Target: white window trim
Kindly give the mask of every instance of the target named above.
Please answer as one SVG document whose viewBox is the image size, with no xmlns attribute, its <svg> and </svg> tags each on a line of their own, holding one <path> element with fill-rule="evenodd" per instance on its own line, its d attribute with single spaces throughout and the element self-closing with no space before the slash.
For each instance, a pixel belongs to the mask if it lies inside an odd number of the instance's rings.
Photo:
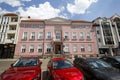
<svg viewBox="0 0 120 80">
<path fill-rule="evenodd" d="M 43 49 L 43 46 L 42 45 L 38 45 L 38 53 L 40 53 L 42 53 Z M 39 51 L 39 49 L 42 49 L 42 51 L 40 52 Z"/>
<path fill-rule="evenodd" d="M 32 53 L 36 50 L 34 50 L 33 52 L 30 52 L 31 49 L 34 49 L 34 45 L 30 45 L 29 48 L 29 52 Z"/>
<path fill-rule="evenodd" d="M 80 32 L 80 39 L 84 39 L 84 37 L 83 32 Z"/>
<path fill-rule="evenodd" d="M 67 39 L 69 38 L 69 33 L 67 32 L 64 33 L 64 38 Z"/>
<path fill-rule="evenodd" d="M 77 52 L 78 50 L 78 49 L 77 45 L 74 45 L 73 48 L 73 52 Z"/>
<path fill-rule="evenodd" d="M 77 34 L 78 33 L 74 32 L 72 34 L 72 39 L 77 39 Z"/>
<path fill-rule="evenodd" d="M 44 33 L 43 32 L 39 32 L 38 39 L 43 39 L 44 35 Z M 41 34 L 40 33 L 42 33 L 42 37 Z"/>
<path fill-rule="evenodd" d="M 21 48 L 21 53 L 25 53 L 26 51 L 26 45 L 22 45 Z M 22 52 L 23 49 L 25 49 L 25 52 Z"/>
<path fill-rule="evenodd" d="M 30 39 L 35 39 L 35 32 L 32 32 L 31 35 Z M 34 36 L 34 38 L 31 37 Z M 33 35 L 33 33 L 34 33 L 34 34 Z"/>
<path fill-rule="evenodd" d="M 51 39 L 52 37 L 52 32 L 47 32 L 46 38 L 49 39 Z M 49 36 L 51 37 L 49 38 L 48 36 Z M 49 34 L 49 33 L 50 33 L 51 34 Z"/>
<path fill-rule="evenodd" d="M 85 52 L 85 46 L 86 45 L 81 45 L 81 53 L 82 52 Z M 84 50 L 84 51 L 82 51 L 83 48 Z"/>
<path fill-rule="evenodd" d="M 88 32 L 86 34 L 87 39 L 92 39 L 91 38 L 91 34 L 92 33 Z M 88 37 L 89 37 L 90 38 L 88 38 Z"/>
<path fill-rule="evenodd" d="M 28 33 L 26 32 L 23 32 L 22 40 L 23 39 L 27 39 L 27 37 Z M 26 33 L 26 37 L 25 34 Z"/>
<path fill-rule="evenodd" d="M 70 50 L 69 49 L 69 45 L 67 45 L 69 44 L 65 45 L 64 50 L 64 52 L 69 52 Z"/>
<path fill-rule="evenodd" d="M 92 52 L 92 45 L 88 45 L 88 51 L 91 52 Z"/>
</svg>

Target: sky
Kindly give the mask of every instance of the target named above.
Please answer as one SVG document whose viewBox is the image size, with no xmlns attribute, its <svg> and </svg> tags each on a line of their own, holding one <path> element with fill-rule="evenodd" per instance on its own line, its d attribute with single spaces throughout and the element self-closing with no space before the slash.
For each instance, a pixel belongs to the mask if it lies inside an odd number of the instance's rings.
<svg viewBox="0 0 120 80">
<path fill-rule="evenodd" d="M 82 20 L 91 21 L 99 17 L 105 17 L 109 18 L 115 14 L 116 14 L 120 15 L 120 0 L 0 0 L 0 15 L 1 15 L 5 13 L 14 13 L 21 14 L 19 15 L 25 17 L 30 16 L 32 18 L 43 19 L 47 19 L 56 17 L 60 17 L 72 20 Z"/>
</svg>

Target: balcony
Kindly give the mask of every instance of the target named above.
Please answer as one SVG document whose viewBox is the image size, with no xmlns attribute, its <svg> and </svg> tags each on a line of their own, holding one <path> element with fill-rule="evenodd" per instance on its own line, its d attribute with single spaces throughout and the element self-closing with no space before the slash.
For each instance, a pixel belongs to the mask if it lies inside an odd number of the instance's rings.
<svg viewBox="0 0 120 80">
<path fill-rule="evenodd" d="M 16 33 L 16 30 L 8 30 L 7 33 Z"/>
</svg>

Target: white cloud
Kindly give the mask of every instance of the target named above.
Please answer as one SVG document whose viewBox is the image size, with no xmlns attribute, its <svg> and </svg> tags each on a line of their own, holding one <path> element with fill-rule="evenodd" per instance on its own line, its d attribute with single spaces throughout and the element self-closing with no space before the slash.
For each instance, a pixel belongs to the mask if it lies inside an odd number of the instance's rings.
<svg viewBox="0 0 120 80">
<path fill-rule="evenodd" d="M 16 11 L 19 12 L 21 16 L 27 16 L 25 17 L 30 16 L 33 18 L 37 18 L 46 19 L 55 17 L 60 16 L 63 16 L 59 14 L 61 13 L 61 9 L 62 10 L 65 8 L 59 9 L 52 7 L 50 3 L 48 2 L 43 3 L 45 4 L 39 4 L 39 7 L 37 7 L 34 5 L 29 7 L 25 9 L 21 8 L 23 7 L 18 7 L 20 8 Z"/>
<path fill-rule="evenodd" d="M 0 3 L 5 3 L 12 6 L 12 7 L 21 6 L 22 5 L 20 1 L 18 0 L 0 0 Z"/>
<path fill-rule="evenodd" d="M 10 12 L 4 9 L 0 8 L 0 15 L 5 13 L 9 13 Z"/>
<path fill-rule="evenodd" d="M 86 11 L 92 4 L 97 2 L 97 0 L 75 0 L 74 3 L 74 4 L 69 3 L 67 4 L 67 8 L 68 12 L 70 12 L 72 14 L 84 14 Z"/>
<path fill-rule="evenodd" d="M 30 0 L 0 0 L 0 3 L 5 3 L 13 7 L 24 5 L 21 1 L 26 2 L 32 1 Z"/>
</svg>

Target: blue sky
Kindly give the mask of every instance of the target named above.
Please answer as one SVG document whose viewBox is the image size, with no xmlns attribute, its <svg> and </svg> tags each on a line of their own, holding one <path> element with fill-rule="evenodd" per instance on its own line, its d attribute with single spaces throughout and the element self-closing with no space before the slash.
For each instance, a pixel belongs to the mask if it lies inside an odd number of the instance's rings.
<svg viewBox="0 0 120 80">
<path fill-rule="evenodd" d="M 112 16 L 116 13 L 119 15 L 120 15 L 120 0 L 0 0 L 0 14 L 7 13 L 5 12 L 10 12 L 17 13 L 24 17 L 31 16 L 31 18 L 50 19 L 48 18 L 58 17 L 62 17 L 67 19 L 80 20 L 84 20 L 91 21 L 97 18 L 98 17 L 108 17 L 108 18 Z"/>
</svg>

